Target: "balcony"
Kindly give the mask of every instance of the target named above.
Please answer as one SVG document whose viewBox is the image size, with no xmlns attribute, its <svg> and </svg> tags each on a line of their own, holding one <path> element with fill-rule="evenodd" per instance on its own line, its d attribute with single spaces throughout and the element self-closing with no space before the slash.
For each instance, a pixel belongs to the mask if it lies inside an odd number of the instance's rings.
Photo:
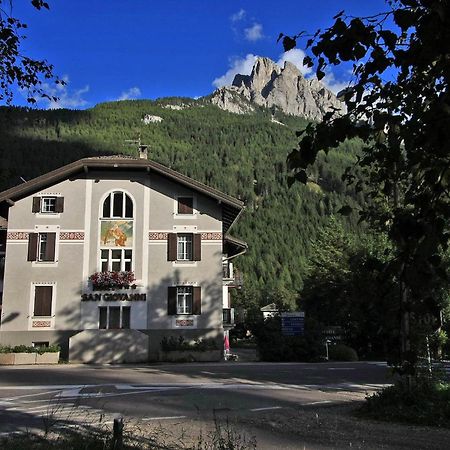
<svg viewBox="0 0 450 450">
<path fill-rule="evenodd" d="M 223 311 L 223 324 L 224 328 L 229 328 L 234 327 L 235 323 L 234 316 L 234 308 L 224 308 Z"/>
<path fill-rule="evenodd" d="M 223 263 L 223 286 L 234 287 L 239 288 L 243 286 L 243 278 L 241 273 L 233 267 L 233 263 L 225 261 Z"/>
</svg>

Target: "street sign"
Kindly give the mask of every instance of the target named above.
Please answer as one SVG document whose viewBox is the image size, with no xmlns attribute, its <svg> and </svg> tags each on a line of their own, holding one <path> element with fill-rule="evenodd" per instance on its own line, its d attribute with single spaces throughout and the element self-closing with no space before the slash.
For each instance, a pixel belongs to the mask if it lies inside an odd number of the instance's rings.
<svg viewBox="0 0 450 450">
<path fill-rule="evenodd" d="M 298 311 L 294 312 L 287 312 L 281 313 L 282 331 L 282 336 L 302 336 L 304 333 L 304 325 L 305 313 L 303 312 Z"/>
</svg>

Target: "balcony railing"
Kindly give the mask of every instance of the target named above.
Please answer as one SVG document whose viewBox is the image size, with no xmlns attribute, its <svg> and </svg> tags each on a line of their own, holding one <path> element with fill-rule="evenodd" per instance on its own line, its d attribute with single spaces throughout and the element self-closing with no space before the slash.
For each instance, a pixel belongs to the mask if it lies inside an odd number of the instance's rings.
<svg viewBox="0 0 450 450">
<path fill-rule="evenodd" d="M 234 308 L 224 308 L 223 311 L 223 322 L 224 326 L 233 326 L 235 322 L 234 321 Z"/>
<path fill-rule="evenodd" d="M 237 270 L 233 268 L 233 264 L 224 262 L 223 265 L 223 275 L 224 285 L 226 285 L 230 287 L 239 287 L 243 286 L 243 278 L 241 273 Z"/>
</svg>

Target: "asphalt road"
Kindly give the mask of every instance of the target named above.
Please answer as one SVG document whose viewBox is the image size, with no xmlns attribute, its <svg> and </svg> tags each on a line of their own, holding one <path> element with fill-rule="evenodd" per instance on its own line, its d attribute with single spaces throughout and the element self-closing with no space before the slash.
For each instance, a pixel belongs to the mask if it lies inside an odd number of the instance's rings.
<svg viewBox="0 0 450 450">
<path fill-rule="evenodd" d="M 151 365 L 141 366 L 97 366 L 77 365 L 0 367 L 0 436 L 22 430 L 43 429 L 49 422 L 63 424 L 112 422 L 114 417 L 121 416 L 129 423 L 165 423 L 209 419 L 214 413 L 234 417 L 238 422 L 240 417 L 256 416 L 262 413 L 300 407 L 320 407 L 360 398 L 390 381 L 387 367 L 382 363 L 323 363 L 317 364 L 295 363 L 229 363 Z"/>
</svg>

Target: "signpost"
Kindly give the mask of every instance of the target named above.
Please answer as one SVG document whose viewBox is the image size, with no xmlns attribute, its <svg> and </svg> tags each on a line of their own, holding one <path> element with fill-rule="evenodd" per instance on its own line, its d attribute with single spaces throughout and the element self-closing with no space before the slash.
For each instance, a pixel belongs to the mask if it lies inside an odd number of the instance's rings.
<svg viewBox="0 0 450 450">
<path fill-rule="evenodd" d="M 282 335 L 285 336 L 304 336 L 304 325 L 305 313 L 303 312 L 297 311 L 295 312 L 285 312 L 281 313 Z"/>
</svg>

